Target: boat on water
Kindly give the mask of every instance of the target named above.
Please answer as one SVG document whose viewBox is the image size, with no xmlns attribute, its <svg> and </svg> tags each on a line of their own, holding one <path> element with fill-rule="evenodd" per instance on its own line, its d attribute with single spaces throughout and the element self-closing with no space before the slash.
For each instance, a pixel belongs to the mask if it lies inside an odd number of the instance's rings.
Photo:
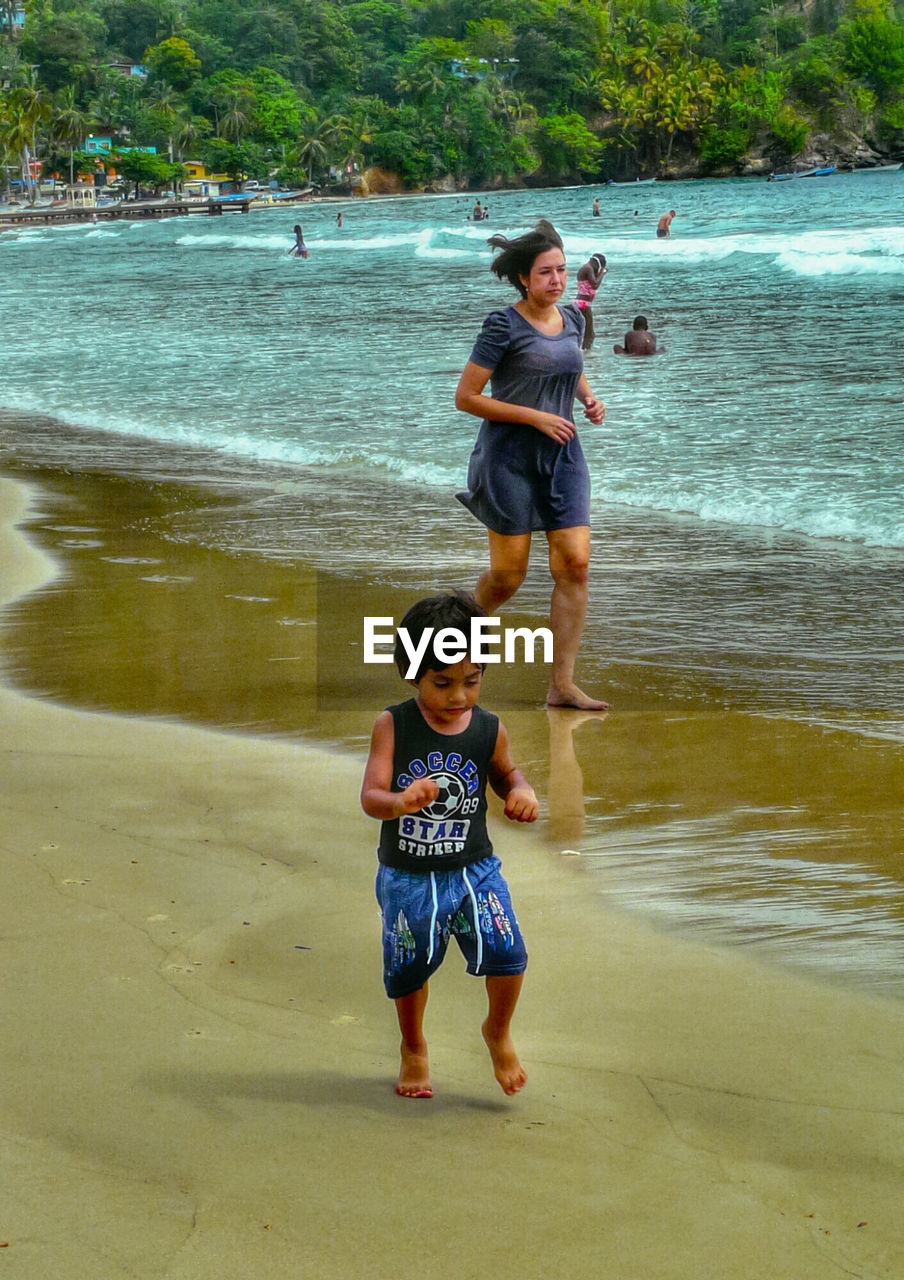
<svg viewBox="0 0 904 1280">
<path fill-rule="evenodd" d="M 816 168 L 814 168 L 804 171 L 780 174 L 770 174 L 767 181 L 785 181 L 800 178 L 828 176 L 836 172 L 836 165 Z"/>
<path fill-rule="evenodd" d="M 862 173 L 893 172 L 898 172 L 904 169 L 904 161 L 895 163 L 871 166 L 860 166 L 852 169 L 851 172 Z"/>
</svg>

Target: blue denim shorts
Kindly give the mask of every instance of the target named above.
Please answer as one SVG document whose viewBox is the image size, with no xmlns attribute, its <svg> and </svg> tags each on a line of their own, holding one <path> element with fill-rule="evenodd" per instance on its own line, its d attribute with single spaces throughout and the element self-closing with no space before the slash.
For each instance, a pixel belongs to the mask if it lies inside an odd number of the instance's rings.
<svg viewBox="0 0 904 1280">
<path fill-rule="evenodd" d="M 527 954 L 498 857 L 492 856 L 459 869 L 446 872 L 412 873 L 379 865 L 376 881 L 376 893 L 382 914 L 384 984 L 389 998 L 398 999 L 419 990 L 442 963 L 450 937 L 454 936 L 466 961 L 469 974 L 487 976 L 523 974 L 527 965 Z"/>
</svg>

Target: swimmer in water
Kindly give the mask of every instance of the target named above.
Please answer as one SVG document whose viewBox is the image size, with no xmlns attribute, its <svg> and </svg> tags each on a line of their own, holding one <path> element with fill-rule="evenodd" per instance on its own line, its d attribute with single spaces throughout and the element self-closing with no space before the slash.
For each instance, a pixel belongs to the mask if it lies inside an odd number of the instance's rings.
<svg viewBox="0 0 904 1280">
<path fill-rule="evenodd" d="M 624 344 L 616 344 L 613 349 L 616 355 L 648 356 L 665 351 L 663 347 L 657 348 L 656 336 L 648 331 L 648 323 L 646 317 L 639 315 L 634 319 L 632 330 L 625 334 Z"/>
<path fill-rule="evenodd" d="M 676 215 L 676 211 L 672 209 L 660 218 L 658 224 L 656 234 L 658 238 L 666 238 L 670 237 L 670 228 L 672 220 Z"/>
<path fill-rule="evenodd" d="M 289 256 L 304 258 L 308 257 L 308 250 L 304 242 L 301 225 L 296 224 L 294 228 L 295 237 L 296 237 L 295 243 L 288 252 Z"/>
</svg>

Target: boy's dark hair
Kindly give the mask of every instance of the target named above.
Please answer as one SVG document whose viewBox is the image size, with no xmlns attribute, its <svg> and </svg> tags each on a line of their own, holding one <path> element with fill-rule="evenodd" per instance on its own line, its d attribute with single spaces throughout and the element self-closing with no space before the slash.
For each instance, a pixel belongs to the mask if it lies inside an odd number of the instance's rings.
<svg viewBox="0 0 904 1280">
<path fill-rule="evenodd" d="M 529 275 L 534 262 L 540 254 L 554 248 L 564 251 L 562 239 L 552 224 L 541 218 L 534 229 L 511 240 L 501 233 L 495 234 L 486 240 L 490 247 L 501 250 L 494 259 L 489 269 L 501 279 L 507 279 L 525 299 L 528 294 L 520 277 Z"/>
<path fill-rule="evenodd" d="M 448 659 L 439 657 L 435 651 L 436 635 L 445 628 L 454 628 L 463 633 L 467 642 L 470 638 L 471 618 L 487 616 L 486 612 L 469 592 L 457 592 L 424 598 L 410 607 L 400 622 L 400 628 L 405 628 L 411 645 L 417 646 L 424 631 L 433 627 L 433 635 L 413 679 L 417 684 L 427 670 L 441 671 L 450 665 Z M 397 632 L 394 647 L 394 660 L 401 676 L 406 679 L 410 659 Z M 485 664 L 481 664 L 481 669 L 485 669 Z"/>
<path fill-rule="evenodd" d="M 647 330 L 648 324 L 646 317 L 639 315 L 634 319 L 632 328 L 635 330 Z"/>
</svg>

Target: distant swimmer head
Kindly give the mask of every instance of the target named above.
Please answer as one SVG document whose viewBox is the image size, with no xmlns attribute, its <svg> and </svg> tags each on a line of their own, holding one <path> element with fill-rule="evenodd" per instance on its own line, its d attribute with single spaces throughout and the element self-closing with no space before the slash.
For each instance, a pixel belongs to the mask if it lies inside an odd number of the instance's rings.
<svg viewBox="0 0 904 1280">
<path fill-rule="evenodd" d="M 493 260 L 490 269 L 501 279 L 506 279 L 516 288 L 523 298 L 527 297 L 526 283 L 534 263 L 539 255 L 552 249 L 564 250 L 562 239 L 552 224 L 542 218 L 532 230 L 510 240 L 500 232 L 488 238 L 487 242 L 491 247 L 500 251 Z"/>
<path fill-rule="evenodd" d="M 632 326 L 634 330 L 648 330 L 648 322 L 646 317 L 642 315 L 635 316 Z"/>
</svg>

